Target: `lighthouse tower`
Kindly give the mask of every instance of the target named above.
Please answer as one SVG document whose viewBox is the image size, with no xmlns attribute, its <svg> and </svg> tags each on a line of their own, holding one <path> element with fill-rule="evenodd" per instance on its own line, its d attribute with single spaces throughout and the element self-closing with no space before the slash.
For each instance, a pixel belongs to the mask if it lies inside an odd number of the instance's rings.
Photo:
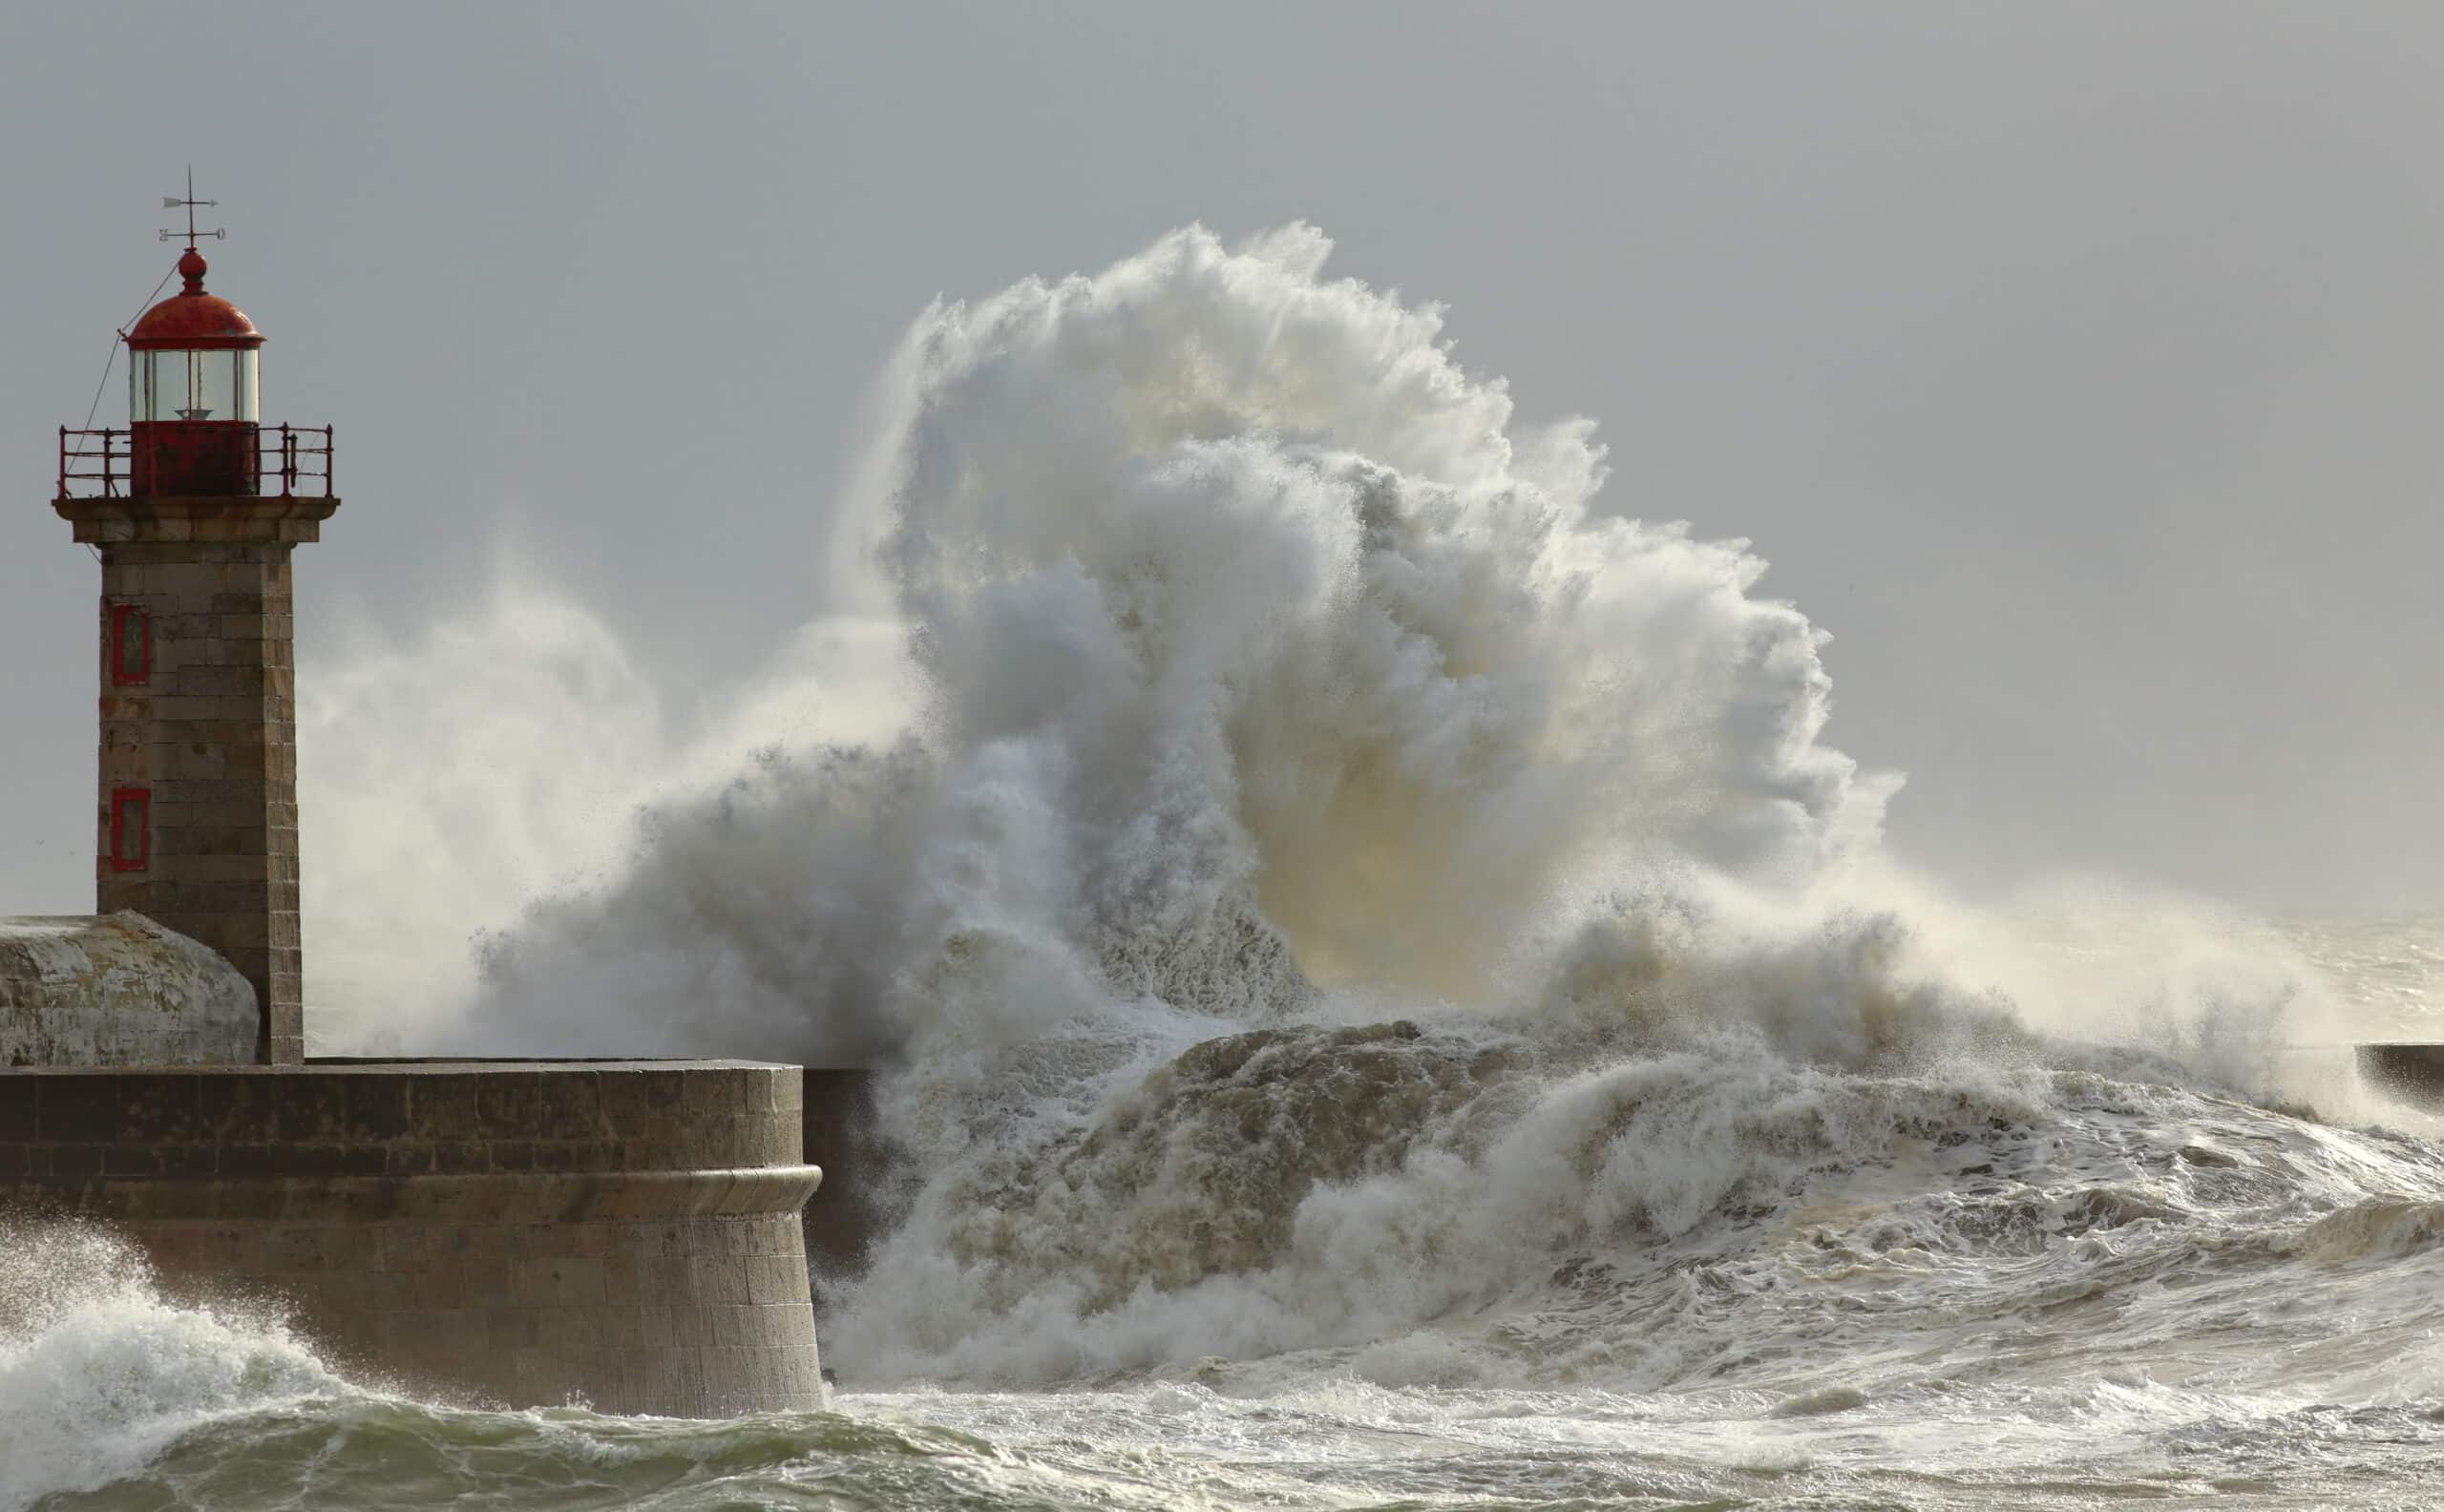
<svg viewBox="0 0 2444 1512">
<path fill-rule="evenodd" d="M 130 365 L 130 413 L 125 429 L 62 430 L 56 510 L 100 556 L 96 893 L 98 913 L 133 910 L 220 953 L 252 984 L 262 1016 L 257 1059 L 270 1064 L 303 1060 L 290 554 L 332 514 L 329 429 L 266 428 L 260 421 L 259 353 L 266 339 L 230 301 L 207 292 L 199 239 L 190 193 L 185 249 L 176 267 L 184 284 L 123 333 Z"/>
<path fill-rule="evenodd" d="M 805 1133 L 848 1142 L 871 1104 L 863 1073 L 833 1073 L 810 1112 L 800 1067 L 742 1061 L 305 1060 L 301 1004 L 291 556 L 333 513 L 330 431 L 262 423 L 258 381 L 263 334 L 233 304 L 207 292 L 190 187 L 181 287 L 123 333 L 131 364 L 130 416 L 124 428 L 61 431 L 56 510 L 100 558 L 96 916 L 0 917 L 0 1205 L 107 1222 L 178 1295 L 280 1297 L 298 1334 L 411 1389 L 525 1407 L 584 1398 L 604 1412 L 694 1418 L 812 1411 L 825 1405 L 801 1216 L 824 1173 L 803 1160 Z M 864 1255 L 863 1210 L 836 1205 L 814 1229 L 845 1258 Z"/>
</svg>

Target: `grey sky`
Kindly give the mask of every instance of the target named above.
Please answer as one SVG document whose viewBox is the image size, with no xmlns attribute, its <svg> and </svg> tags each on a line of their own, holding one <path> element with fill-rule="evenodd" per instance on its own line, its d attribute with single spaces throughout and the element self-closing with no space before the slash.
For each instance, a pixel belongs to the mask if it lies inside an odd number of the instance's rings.
<svg viewBox="0 0 2444 1512">
<path fill-rule="evenodd" d="M 1191 219 L 1233 235 L 1305 217 L 1338 239 L 1338 270 L 1447 304 L 1461 358 L 1507 378 L 1527 418 L 1591 413 L 1612 446 L 1613 508 L 1752 539 L 1775 566 L 1765 584 L 1834 632 L 1835 745 L 1911 776 L 1892 822 L 1905 851 L 1985 885 L 2056 865 L 2097 865 L 2276 908 L 2432 910 L 2444 903 L 2444 528 L 2434 508 L 2444 451 L 2444 10 L 2212 4 L 1143 7 L 12 6 L 0 15 L 0 272 L 14 300 L 0 425 L 0 913 L 90 909 L 94 563 L 48 509 L 55 426 L 82 419 L 112 336 L 174 258 L 152 235 L 188 160 L 229 231 L 210 281 L 265 328 L 264 415 L 338 426 L 344 514 L 299 562 L 302 638 L 350 613 L 404 633 L 476 591 L 505 525 L 551 578 L 614 623 L 678 697 L 741 672 L 812 611 L 826 496 L 868 376 L 923 302 L 1101 264 Z M 124 420 L 118 372 L 98 423 Z"/>
</svg>

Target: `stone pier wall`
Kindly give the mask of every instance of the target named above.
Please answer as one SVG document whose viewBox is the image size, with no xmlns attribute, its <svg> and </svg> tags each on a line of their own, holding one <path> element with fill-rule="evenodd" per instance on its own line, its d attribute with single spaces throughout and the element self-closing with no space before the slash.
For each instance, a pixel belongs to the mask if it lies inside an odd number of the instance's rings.
<svg viewBox="0 0 2444 1512">
<path fill-rule="evenodd" d="M 798 1068 L 740 1062 L 315 1062 L 301 1067 L 0 1071 L 0 1194 L 21 1208 L 103 1218 L 143 1247 L 174 1295 L 273 1298 L 343 1371 L 455 1398 L 520 1406 L 584 1400 L 600 1410 L 690 1417 L 814 1408 L 823 1398 L 799 1214 L 823 1174 L 801 1161 L 802 1084 Z"/>
</svg>

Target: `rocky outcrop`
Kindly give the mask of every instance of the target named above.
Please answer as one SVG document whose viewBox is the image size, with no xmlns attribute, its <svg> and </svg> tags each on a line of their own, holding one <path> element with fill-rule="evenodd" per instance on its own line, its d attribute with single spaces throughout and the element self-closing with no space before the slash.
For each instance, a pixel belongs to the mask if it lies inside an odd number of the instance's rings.
<svg viewBox="0 0 2444 1512">
<path fill-rule="evenodd" d="M 0 917 L 0 1065 L 64 1066 L 158 1065 L 250 1062 L 255 1059 L 260 1021 L 255 991 L 234 966 L 211 950 L 132 911 L 98 916 Z"/>
</svg>

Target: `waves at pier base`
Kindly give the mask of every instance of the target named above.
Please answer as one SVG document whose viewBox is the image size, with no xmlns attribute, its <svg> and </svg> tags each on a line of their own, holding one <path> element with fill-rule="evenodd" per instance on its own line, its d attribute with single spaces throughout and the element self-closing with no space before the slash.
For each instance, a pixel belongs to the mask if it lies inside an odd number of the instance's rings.
<svg viewBox="0 0 2444 1512">
<path fill-rule="evenodd" d="M 75 1223 L 39 1223 L 0 1219 L 0 1507 L 24 1506 L 46 1495 L 102 1487 L 141 1469 L 167 1447 L 211 1421 L 343 1393 L 344 1385 L 272 1315 L 172 1303 L 155 1290 L 141 1256 L 104 1230 Z"/>
</svg>

